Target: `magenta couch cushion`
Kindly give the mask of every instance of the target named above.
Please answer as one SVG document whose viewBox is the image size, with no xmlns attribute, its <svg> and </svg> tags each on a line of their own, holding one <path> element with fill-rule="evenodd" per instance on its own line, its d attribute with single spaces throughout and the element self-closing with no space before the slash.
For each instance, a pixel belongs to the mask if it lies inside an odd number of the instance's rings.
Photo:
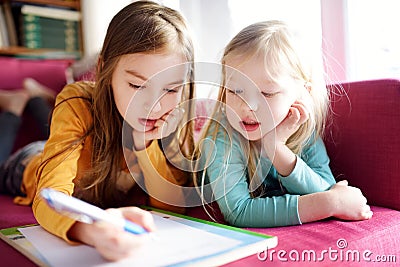
<svg viewBox="0 0 400 267">
<path fill-rule="evenodd" d="M 30 77 L 47 86 L 58 93 L 66 85 L 66 77 L 65 72 L 68 67 L 72 64 L 73 60 L 51 60 L 39 59 L 35 60 L 31 59 L 22 59 L 9 57 L 0 57 L 0 89 L 6 89 L 13 90 L 22 88 L 22 82 L 25 78 Z M 23 146 L 31 142 L 44 138 L 36 127 L 35 122 L 30 114 L 24 114 L 23 119 L 23 123 L 13 149 L 14 151 Z"/>
<path fill-rule="evenodd" d="M 51 88 L 58 92 L 65 86 L 66 82 L 65 69 L 72 64 L 73 60 L 57 60 L 39 59 L 35 60 L 29 59 L 22 59 L 9 57 L 0 57 L 0 89 L 17 89 L 22 87 L 22 82 L 24 78 L 30 77 Z"/>
<path fill-rule="evenodd" d="M 400 210 L 400 158 L 398 154 L 400 150 L 400 80 L 384 79 L 346 83 L 342 84 L 342 89 L 334 89 L 331 102 L 333 114 L 325 137 L 325 141 L 330 158 L 332 170 L 337 180 L 347 179 L 351 185 L 361 188 L 371 205 L 381 206 Z"/>
<path fill-rule="evenodd" d="M 388 261 L 399 263 L 400 259 L 400 212 L 398 211 L 386 208 L 373 206 L 372 210 L 374 214 L 371 220 L 350 222 L 333 219 L 328 219 L 321 221 L 295 226 L 268 228 L 244 228 L 248 230 L 278 237 L 278 243 L 277 247 L 270 249 L 266 248 L 264 252 L 259 255 L 253 255 L 228 265 L 231 266 L 274 266 L 286 263 L 297 266 L 309 266 L 310 263 L 319 266 L 375 266 L 374 263 L 379 264 L 376 266 L 383 266 L 378 260 L 386 259 L 384 266 L 392 266 Z M 188 215 L 203 219 L 210 220 L 208 216 L 200 206 L 189 210 Z M 223 222 L 217 208 L 215 214 L 217 221 Z M 324 250 L 330 251 L 331 259 L 329 254 L 324 254 Z M 296 252 L 300 258 L 296 261 Z M 307 259 L 301 260 L 303 254 Z M 281 253 L 279 259 L 277 252 Z"/>
<path fill-rule="evenodd" d="M 3 195 L 0 195 L 0 229 L 18 226 L 29 224 L 37 223 L 33 215 L 32 210 L 30 206 L 25 206 L 15 205 L 12 201 L 12 197 Z M 0 240 L 0 253 L 2 256 L 0 266 L 22 266 L 26 267 L 31 266 L 36 266 L 35 264 L 16 250 L 6 243 Z"/>
</svg>

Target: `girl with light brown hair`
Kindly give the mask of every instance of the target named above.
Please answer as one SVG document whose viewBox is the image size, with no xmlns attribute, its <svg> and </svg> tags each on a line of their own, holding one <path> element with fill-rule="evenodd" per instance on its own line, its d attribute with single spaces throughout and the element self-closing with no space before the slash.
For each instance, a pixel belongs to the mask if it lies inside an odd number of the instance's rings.
<svg viewBox="0 0 400 267">
<path fill-rule="evenodd" d="M 178 163 L 190 158 L 194 149 L 192 119 L 194 91 L 193 72 L 194 60 L 193 47 L 184 19 L 177 11 L 149 1 L 137 1 L 127 6 L 115 15 L 109 25 L 98 60 L 95 82 L 79 82 L 67 85 L 57 97 L 51 120 L 49 139 L 45 143 L 42 152 L 36 155 L 27 155 L 19 161 L 24 170 L 22 177 L 10 176 L 20 180 L 20 193 L 15 199 L 15 203 L 32 206 L 35 217 L 42 227 L 69 242 L 82 242 L 95 247 L 101 255 L 110 260 L 116 260 L 131 255 L 142 241 L 143 237 L 130 234 L 107 223 L 85 224 L 61 215 L 49 208 L 38 192 L 44 188 L 52 188 L 79 198 L 103 208 L 116 208 L 112 212 L 140 224 L 150 231 L 155 228 L 150 213 L 131 206 L 144 204 L 177 212 L 184 212 L 185 198 L 182 188 L 192 182 L 187 168 Z M 10 177 L 2 177 L 5 182 Z"/>
</svg>

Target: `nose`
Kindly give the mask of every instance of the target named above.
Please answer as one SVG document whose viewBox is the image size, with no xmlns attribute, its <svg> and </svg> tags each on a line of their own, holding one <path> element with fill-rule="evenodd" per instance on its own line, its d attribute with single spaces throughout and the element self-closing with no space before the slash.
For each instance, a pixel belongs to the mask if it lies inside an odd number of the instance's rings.
<svg viewBox="0 0 400 267">
<path fill-rule="evenodd" d="M 244 100 L 245 105 L 246 103 L 246 108 L 252 111 L 257 111 L 259 106 L 258 101 L 257 99 L 252 99 L 248 100 Z"/>
<path fill-rule="evenodd" d="M 157 102 L 153 105 L 152 110 L 153 113 L 157 113 L 157 112 L 161 111 L 161 105 L 160 101 L 155 101 Z"/>
<path fill-rule="evenodd" d="M 154 104 L 154 102 L 146 102 L 144 105 L 145 112 L 146 111 L 150 113 L 156 113 L 160 111 L 161 109 L 161 104 L 159 100 L 156 100 Z"/>
</svg>

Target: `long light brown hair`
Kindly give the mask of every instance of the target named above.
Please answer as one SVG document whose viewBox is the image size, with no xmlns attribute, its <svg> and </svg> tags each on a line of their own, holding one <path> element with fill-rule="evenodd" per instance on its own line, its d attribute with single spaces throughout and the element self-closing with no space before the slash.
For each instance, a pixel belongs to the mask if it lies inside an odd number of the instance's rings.
<svg viewBox="0 0 400 267">
<path fill-rule="evenodd" d="M 110 207 L 119 205 L 125 201 L 116 188 L 117 176 L 124 162 L 122 138 L 122 132 L 124 121 L 116 106 L 111 85 L 112 75 L 121 57 L 126 54 L 145 53 L 181 52 L 190 66 L 186 83 L 182 96 L 182 101 L 193 99 L 195 94 L 194 85 L 194 56 L 193 45 L 184 19 L 177 11 L 150 1 L 138 1 L 128 5 L 116 14 L 110 22 L 98 60 L 93 92 L 86 92 L 88 105 L 93 117 L 93 124 L 89 129 L 77 142 L 83 143 L 88 135 L 92 140 L 91 169 L 87 170 L 79 183 L 79 189 L 78 196 L 101 207 Z M 185 101 L 189 104 L 185 108 L 185 117 L 181 120 L 182 125 L 177 128 L 182 130 L 176 132 L 176 142 L 171 144 L 178 146 L 185 157 L 190 158 L 194 149 L 193 132 L 193 122 L 188 118 L 193 118 L 194 108 L 192 101 Z"/>
</svg>

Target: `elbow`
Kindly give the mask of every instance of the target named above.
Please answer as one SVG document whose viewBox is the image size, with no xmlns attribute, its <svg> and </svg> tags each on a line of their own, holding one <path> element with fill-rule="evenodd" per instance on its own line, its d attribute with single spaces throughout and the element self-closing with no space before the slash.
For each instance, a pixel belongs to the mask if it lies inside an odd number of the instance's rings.
<svg viewBox="0 0 400 267">
<path fill-rule="evenodd" d="M 260 221 L 254 216 L 252 216 L 252 214 L 245 205 L 241 204 L 243 205 L 238 205 L 233 209 L 227 211 L 229 212 L 224 212 L 223 215 L 226 222 L 230 225 L 236 227 L 265 227 L 265 225 L 260 225 L 258 221 Z"/>
<path fill-rule="evenodd" d="M 224 214 L 224 218 L 227 223 L 232 226 L 239 227 L 250 227 L 241 217 L 234 212 L 233 212 L 229 214 Z"/>
</svg>

